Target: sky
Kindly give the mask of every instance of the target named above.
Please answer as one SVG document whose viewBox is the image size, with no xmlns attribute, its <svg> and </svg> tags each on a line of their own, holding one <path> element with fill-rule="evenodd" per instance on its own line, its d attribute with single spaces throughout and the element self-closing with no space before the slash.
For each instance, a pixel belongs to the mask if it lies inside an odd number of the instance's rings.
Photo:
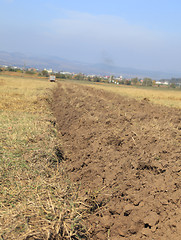
<svg viewBox="0 0 181 240">
<path fill-rule="evenodd" d="M 14 52 L 18 52 L 33 56 L 57 56 L 61 58 L 87 63 L 103 63 L 121 67 L 127 67 L 146 70 L 173 72 L 181 72 L 181 0 L 90 0 L 92 1 L 79 0 L 0 0 L 0 51 Z"/>
</svg>

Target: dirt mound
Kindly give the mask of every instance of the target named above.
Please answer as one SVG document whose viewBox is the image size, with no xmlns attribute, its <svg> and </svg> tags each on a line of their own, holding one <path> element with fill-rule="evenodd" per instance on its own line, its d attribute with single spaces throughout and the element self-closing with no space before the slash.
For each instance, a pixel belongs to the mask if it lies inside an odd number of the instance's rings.
<svg viewBox="0 0 181 240">
<path fill-rule="evenodd" d="M 181 132 L 181 110 L 152 105 L 147 101 L 137 102 L 136 100 L 123 97 L 90 87 L 63 83 L 58 86 L 54 93 L 54 104 L 53 109 L 57 120 L 57 124 L 64 151 L 64 160 L 62 164 L 70 176 L 71 180 L 81 183 L 81 193 L 86 199 L 86 194 L 92 192 L 92 200 L 95 204 L 91 214 L 87 220 L 91 226 L 91 239 L 109 239 L 113 240 L 122 239 L 172 239 L 176 240 L 181 238 L 181 178 L 181 146 L 180 142 Z"/>
</svg>

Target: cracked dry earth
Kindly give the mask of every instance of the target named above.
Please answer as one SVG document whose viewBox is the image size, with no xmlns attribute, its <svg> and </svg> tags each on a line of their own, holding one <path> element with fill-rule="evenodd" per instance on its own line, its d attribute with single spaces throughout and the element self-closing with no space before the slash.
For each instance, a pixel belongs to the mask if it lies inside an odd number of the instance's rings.
<svg viewBox="0 0 181 240">
<path fill-rule="evenodd" d="M 72 181 L 81 183 L 81 194 L 86 196 L 87 191 L 95 192 L 98 208 L 86 219 L 88 226 L 91 226 L 91 239 L 95 240 L 100 239 L 120 240 L 128 239 L 132 240 L 143 239 L 166 240 L 170 239 L 181 240 L 181 110 L 167 107 L 152 105 L 147 99 L 143 99 L 141 102 L 102 90 L 78 84 L 64 83 L 60 83 L 54 92 L 54 101 L 53 110 L 55 115 L 65 157 L 65 161 L 61 162 L 63 167 L 69 175 Z"/>
</svg>

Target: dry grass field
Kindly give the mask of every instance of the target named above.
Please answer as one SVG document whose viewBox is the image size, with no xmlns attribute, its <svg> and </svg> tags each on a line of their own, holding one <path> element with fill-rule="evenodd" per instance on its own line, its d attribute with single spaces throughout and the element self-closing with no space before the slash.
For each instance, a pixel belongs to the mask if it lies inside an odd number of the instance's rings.
<svg viewBox="0 0 181 240">
<path fill-rule="evenodd" d="M 145 98 L 152 102 L 153 103 L 166 106 L 178 108 L 181 108 L 181 90 L 170 89 L 164 88 L 148 88 L 150 87 L 145 88 L 130 86 L 117 85 L 109 84 L 102 84 L 98 83 L 96 84 L 92 84 L 95 88 L 100 89 L 105 89 L 103 90 L 114 92 L 114 93 L 129 97 L 134 98 L 138 100 L 141 100 Z"/>
<path fill-rule="evenodd" d="M 47 79 L 17 75 L 0 75 L 0 211 L 0 240 L 23 240 L 98 239 L 121 239 L 127 236 L 133 239 L 137 233 L 137 239 L 142 236 L 141 227 L 146 231 L 143 225 L 139 225 L 139 229 L 132 236 L 128 226 L 121 230 L 117 231 L 118 223 L 130 220 L 119 212 L 127 206 L 129 200 L 132 205 L 133 194 L 137 203 L 141 197 L 133 182 L 138 184 L 146 196 L 147 192 L 142 189 L 142 182 L 148 182 L 149 188 L 157 194 L 160 185 L 155 183 L 155 188 L 151 189 L 151 181 L 164 181 L 172 175 L 173 180 L 160 187 L 171 189 L 160 198 L 173 198 L 165 209 L 171 219 L 172 213 L 171 209 L 177 204 L 177 196 L 172 197 L 173 193 L 171 184 L 175 181 L 175 172 L 171 170 L 178 167 L 178 150 L 180 142 L 178 136 L 180 128 L 179 117 L 179 112 L 160 107 L 157 109 L 150 105 L 148 101 L 166 105 L 181 109 L 181 100 L 180 91 L 158 90 L 117 86 L 106 84 L 87 84 L 75 84 L 71 81 L 64 83 L 58 88 L 56 83 L 50 83 Z M 145 157 L 145 170 L 140 167 L 136 170 L 137 160 L 139 156 Z M 164 216 L 158 216 L 160 223 L 160 229 L 159 234 L 161 234 L 161 223 L 168 225 Z M 119 192 L 122 193 L 120 210 L 115 209 L 119 204 Z M 150 206 L 145 205 L 145 215 L 149 214 Z M 144 151 L 141 150 L 140 144 L 144 144 Z M 131 98 L 141 100 L 135 103 Z M 127 152 L 133 158 L 127 159 Z M 121 162 L 120 157 L 125 159 L 125 163 Z M 119 95 L 129 96 L 129 98 L 120 97 Z M 137 178 L 134 171 L 138 174 L 141 180 Z M 143 208 L 139 207 L 138 211 L 143 212 Z M 164 163 L 165 159 L 169 160 L 168 164 Z M 141 175 L 143 171 L 146 171 L 145 176 Z M 154 113 L 150 116 L 149 109 Z M 119 218 L 116 224 L 114 218 Z M 160 211 L 164 210 L 160 204 Z M 175 184 L 174 191 L 178 190 Z M 167 145 L 171 150 L 165 149 Z M 146 162 L 151 157 L 151 162 Z M 135 209 L 135 220 L 137 214 Z M 118 210 L 119 214 L 114 215 Z M 132 186 L 130 188 L 130 178 Z M 120 231 L 120 235 L 115 235 Z"/>
<path fill-rule="evenodd" d="M 50 110 L 51 98 L 51 91 L 57 84 L 48 82 L 46 78 L 41 80 L 37 79 L 14 76 L 6 76 L 0 75 L 0 153 L 0 240 L 8 239 L 12 240 L 29 239 L 65 239 L 73 237 L 79 240 L 81 235 L 88 235 L 81 222 L 81 212 L 87 207 L 82 207 L 79 198 L 77 194 L 77 186 L 71 183 L 66 175 L 60 166 L 61 156 L 60 144 L 57 140 L 57 132 L 55 126 L 55 120 Z"/>
</svg>

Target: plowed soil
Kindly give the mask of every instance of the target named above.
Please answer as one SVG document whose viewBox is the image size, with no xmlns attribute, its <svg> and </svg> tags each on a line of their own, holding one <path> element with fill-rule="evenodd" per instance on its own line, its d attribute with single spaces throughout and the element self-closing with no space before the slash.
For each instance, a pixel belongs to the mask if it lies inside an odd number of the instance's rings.
<svg viewBox="0 0 181 240">
<path fill-rule="evenodd" d="M 152 105 L 146 98 L 139 102 L 135 100 L 101 90 L 77 84 L 61 83 L 54 93 L 54 101 L 53 110 L 55 115 L 64 153 L 63 167 L 69 175 L 72 181 L 77 182 L 81 184 L 80 191 L 83 197 L 92 192 L 95 205 L 92 212 L 86 220 L 88 225 L 91 226 L 91 239 L 112 240 L 123 239 L 138 240 L 143 239 L 166 240 L 170 239 L 181 240 L 181 119 L 181 110 L 167 107 Z"/>
</svg>

